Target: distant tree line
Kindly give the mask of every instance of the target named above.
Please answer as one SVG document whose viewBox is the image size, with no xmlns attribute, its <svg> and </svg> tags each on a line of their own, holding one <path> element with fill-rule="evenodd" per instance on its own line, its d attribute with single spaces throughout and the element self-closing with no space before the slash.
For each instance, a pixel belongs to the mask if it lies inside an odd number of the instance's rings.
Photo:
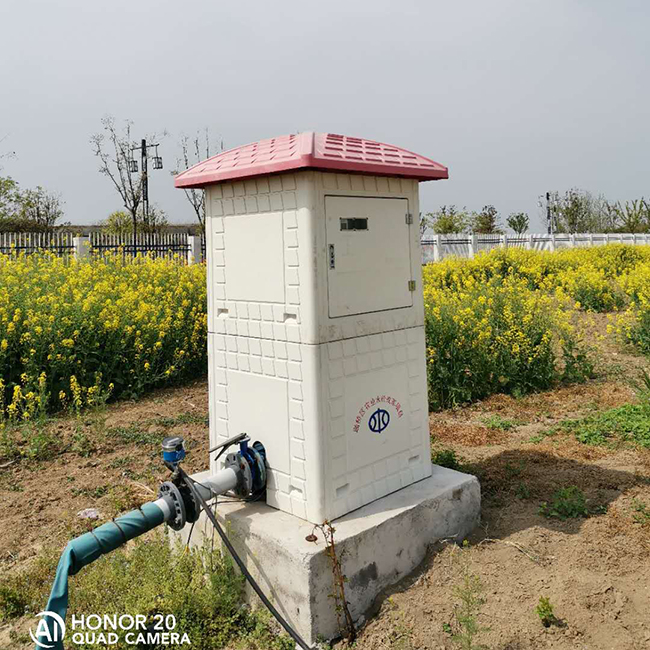
<svg viewBox="0 0 650 650">
<path fill-rule="evenodd" d="M 500 234 L 504 232 L 497 209 L 492 205 L 486 205 L 479 211 L 468 211 L 466 207 L 460 208 L 454 205 L 444 205 L 436 211 L 421 215 L 420 224 L 421 235 L 425 236 L 428 231 L 438 234 L 469 233 L 486 234 Z M 529 228 L 529 216 L 525 213 L 511 213 L 506 220 L 507 226 L 517 234 L 524 234 Z"/>
<path fill-rule="evenodd" d="M 63 217 L 63 202 L 60 195 L 49 191 L 40 186 L 26 189 L 20 187 L 16 181 L 9 177 L 0 177 L 0 232 L 52 232 Z"/>
<path fill-rule="evenodd" d="M 111 115 L 101 119 L 102 129 L 90 137 L 91 148 L 99 163 L 98 171 L 108 179 L 119 197 L 123 207 L 111 213 L 96 225 L 109 234 L 125 236 L 169 231 L 169 223 L 165 212 L 155 204 L 150 204 L 147 213 L 143 209 L 143 169 L 134 164 L 134 150 L 139 143 L 132 133 L 133 122 L 127 120 L 120 126 Z M 23 189 L 11 178 L 0 175 L 0 232 L 50 232 L 57 229 L 75 229 L 68 223 L 62 223 L 64 202 L 59 194 L 51 192 L 39 186 L 34 189 Z M 210 156 L 212 151 L 223 150 L 223 141 L 212 141 L 207 128 L 192 138 L 182 134 L 178 144 L 181 154 L 177 159 L 172 174 L 176 174 Z M 203 190 L 185 190 L 185 195 L 197 220 L 201 232 L 205 233 L 205 199 Z M 151 142 L 165 137 L 167 132 L 160 134 L 149 134 L 146 139 Z M 16 157 L 14 152 L 0 152 L 0 159 Z M 0 139 L 1 145 L 6 136 Z"/>
<path fill-rule="evenodd" d="M 650 202 L 643 198 L 616 202 L 609 201 L 602 195 L 594 195 L 587 191 L 574 188 L 562 194 L 556 191 L 551 193 L 548 203 L 554 232 L 561 233 L 614 233 L 618 232 L 633 233 L 650 233 Z M 443 205 L 439 210 L 421 215 L 420 228 L 423 237 L 428 232 L 439 234 L 466 233 L 489 234 L 500 234 L 505 231 L 500 216 L 494 205 L 486 205 L 479 211 L 470 211 L 465 207 L 460 208 L 455 205 Z M 523 211 L 507 215 L 504 225 L 516 234 L 523 234 L 528 231 L 530 224 L 529 215 Z"/>
</svg>

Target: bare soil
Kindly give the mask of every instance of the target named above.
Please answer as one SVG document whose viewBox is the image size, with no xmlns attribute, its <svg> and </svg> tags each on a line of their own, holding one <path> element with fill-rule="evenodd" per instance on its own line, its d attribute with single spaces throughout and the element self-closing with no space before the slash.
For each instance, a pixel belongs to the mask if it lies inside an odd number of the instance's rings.
<svg viewBox="0 0 650 650">
<path fill-rule="evenodd" d="M 471 406 L 430 415 L 433 449 L 454 449 L 466 469 L 480 477 L 483 495 L 482 522 L 464 549 L 448 542 L 434 544 L 426 560 L 416 573 L 381 598 L 379 612 L 361 629 L 356 647 L 362 650 L 450 649 L 456 647 L 448 630 L 454 627 L 459 569 L 465 563 L 481 581 L 485 602 L 476 621 L 485 628 L 476 641 L 494 650 L 533 650 L 537 648 L 607 650 L 650 650 L 650 526 L 634 520 L 634 503 L 650 504 L 650 450 L 630 447 L 606 448 L 583 445 L 568 435 L 538 436 L 564 419 L 580 417 L 636 400 L 630 382 L 646 364 L 646 359 L 623 351 L 604 336 L 606 317 L 593 317 L 588 324 L 597 353 L 598 379 L 522 398 L 496 396 Z M 87 508 L 98 508 L 102 521 L 151 498 L 168 473 L 160 461 L 159 440 L 165 435 L 181 432 L 189 443 L 188 469 L 202 470 L 207 462 L 208 383 L 201 379 L 189 387 L 159 391 L 135 403 L 122 402 L 78 418 L 63 418 L 50 422 L 60 442 L 57 454 L 45 461 L 18 461 L 0 469 L 0 568 L 2 572 L 19 571 L 39 552 L 63 547 L 67 539 L 98 523 L 78 518 L 77 513 Z M 575 519 L 548 519 L 540 514 L 540 507 L 559 488 L 574 485 L 584 491 L 592 517 Z M 550 598 L 558 623 L 544 628 L 534 610 L 541 595 Z M 24 621 L 0 625 L 0 648 L 12 627 L 24 627 Z M 120 430 L 141 435 L 138 443 L 125 441 Z"/>
</svg>

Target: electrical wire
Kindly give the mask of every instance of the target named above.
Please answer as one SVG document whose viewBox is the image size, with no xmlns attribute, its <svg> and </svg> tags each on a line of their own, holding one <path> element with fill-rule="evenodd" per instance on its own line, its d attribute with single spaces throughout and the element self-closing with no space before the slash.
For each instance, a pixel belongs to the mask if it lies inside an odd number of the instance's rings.
<svg viewBox="0 0 650 650">
<path fill-rule="evenodd" d="M 182 468 L 178 467 L 179 474 L 181 478 L 193 493 L 210 521 L 246 579 L 267 608 L 274 617 L 297 644 L 304 650 L 312 650 L 300 636 L 290 625 L 278 611 L 263 592 L 241 559 L 208 505 L 194 485 L 193 479 L 186 474 Z"/>
</svg>

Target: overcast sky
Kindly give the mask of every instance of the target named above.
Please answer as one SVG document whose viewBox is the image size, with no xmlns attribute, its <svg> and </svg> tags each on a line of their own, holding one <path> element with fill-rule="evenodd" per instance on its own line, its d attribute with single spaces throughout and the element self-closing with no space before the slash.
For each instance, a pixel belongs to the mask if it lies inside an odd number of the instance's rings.
<svg viewBox="0 0 650 650">
<path fill-rule="evenodd" d="M 0 0 L 0 140 L 0 152 L 14 150 L 16 158 L 2 161 L 3 171 L 25 187 L 39 185 L 63 194 L 67 221 L 94 224 L 122 205 L 107 179 L 100 175 L 88 141 L 105 114 L 134 121 L 134 136 L 168 130 L 161 148 L 166 170 L 151 172 L 150 197 L 175 222 L 192 220 L 192 212 L 169 172 L 178 154 L 178 137 L 208 126 L 214 136 L 221 135 L 227 148 L 275 135 L 308 130 L 333 132 L 390 142 L 433 158 L 450 168 L 450 180 L 421 184 L 421 209 L 428 212 L 451 202 L 474 210 L 491 202 L 503 216 L 514 211 L 528 211 L 537 230 L 541 227 L 538 196 L 546 191 L 580 187 L 616 200 L 650 195 L 650 3 L 646 0 L 399 0 L 268 0 L 227 2 L 216 0 L 110 0 Z"/>
</svg>

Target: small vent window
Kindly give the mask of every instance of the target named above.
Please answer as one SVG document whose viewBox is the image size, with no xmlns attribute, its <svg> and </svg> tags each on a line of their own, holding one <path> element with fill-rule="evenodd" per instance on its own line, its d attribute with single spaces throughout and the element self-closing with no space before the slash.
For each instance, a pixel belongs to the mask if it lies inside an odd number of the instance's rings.
<svg viewBox="0 0 650 650">
<path fill-rule="evenodd" d="M 368 231 L 368 218 L 340 218 L 340 231 Z"/>
</svg>

